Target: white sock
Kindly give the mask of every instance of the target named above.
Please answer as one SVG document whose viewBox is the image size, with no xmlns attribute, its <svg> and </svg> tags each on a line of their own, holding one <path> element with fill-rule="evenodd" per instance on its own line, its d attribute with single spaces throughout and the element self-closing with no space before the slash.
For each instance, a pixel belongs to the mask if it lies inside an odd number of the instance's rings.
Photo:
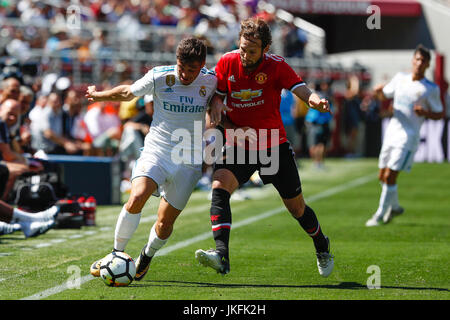
<svg viewBox="0 0 450 320">
<path fill-rule="evenodd" d="M 168 238 L 163 240 L 158 237 L 155 228 L 155 224 L 151 227 L 151 231 L 149 237 L 148 243 L 145 250 L 145 254 L 150 257 L 154 256 L 155 252 L 157 251 L 163 247 L 168 240 Z"/>
<path fill-rule="evenodd" d="M 22 210 L 15 208 L 13 210 L 13 214 L 12 221 L 26 222 L 43 221 L 47 221 L 53 219 L 58 211 L 59 210 L 57 206 L 53 206 L 43 211 L 32 213 L 26 212 Z"/>
<path fill-rule="evenodd" d="M 392 203 L 392 208 L 396 209 L 400 207 L 398 197 L 398 188 L 396 183 L 395 185 L 391 185 L 390 188 L 392 188 L 392 194 L 393 192 L 392 199 L 391 205 Z"/>
<path fill-rule="evenodd" d="M 31 221 L 36 221 L 40 219 L 37 219 L 34 213 L 29 213 L 19 209 L 15 208 L 14 207 L 13 212 L 12 220 L 24 222 Z"/>
<path fill-rule="evenodd" d="M 132 214 L 127 211 L 124 206 L 121 211 L 118 218 L 116 225 L 114 241 L 114 250 L 124 251 L 127 244 L 129 240 L 132 236 L 137 228 L 139 224 L 141 216 L 141 213 Z"/>
<path fill-rule="evenodd" d="M 377 219 L 381 219 L 386 213 L 389 208 L 392 204 L 393 199 L 397 193 L 397 185 L 388 185 L 384 183 L 382 183 L 382 191 L 380 196 L 379 205 L 379 206 L 375 215 Z"/>
</svg>

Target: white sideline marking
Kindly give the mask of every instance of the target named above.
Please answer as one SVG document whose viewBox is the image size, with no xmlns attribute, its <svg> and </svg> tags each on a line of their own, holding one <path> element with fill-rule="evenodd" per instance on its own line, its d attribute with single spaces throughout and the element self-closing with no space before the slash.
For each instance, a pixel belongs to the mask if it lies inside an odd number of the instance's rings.
<svg viewBox="0 0 450 320">
<path fill-rule="evenodd" d="M 307 203 L 331 196 L 354 187 L 364 184 L 375 178 L 375 175 L 372 174 L 355 179 L 349 182 L 324 191 L 305 199 Z M 179 242 L 158 251 L 155 255 L 162 256 L 178 249 L 186 247 L 194 243 L 211 238 L 211 231 L 209 231 L 192 238 Z M 233 229 L 235 229 L 249 224 L 266 218 L 286 210 L 287 209 L 283 206 L 265 212 L 255 216 L 233 223 Z M 46 298 L 52 295 L 60 293 L 70 288 L 67 282 L 27 297 L 20 299 L 23 300 L 38 300 Z M 78 279 L 77 282 L 81 285 L 95 278 L 89 274 Z"/>
<path fill-rule="evenodd" d="M 51 246 L 55 244 L 61 243 L 71 239 L 75 239 L 84 238 L 85 236 L 89 236 L 94 235 L 98 233 L 98 231 L 93 230 L 88 230 L 90 231 L 85 231 L 78 234 L 71 235 L 65 238 L 58 238 L 54 239 L 44 242 L 39 243 L 33 246 L 33 248 L 37 249 Z M 111 229 L 110 227 L 101 227 L 99 231 L 105 231 Z M 29 250 L 29 248 L 24 248 L 21 250 Z"/>
<path fill-rule="evenodd" d="M 4 257 L 12 255 L 12 253 L 8 252 L 2 253 L 1 251 L 0 253 L 0 257 Z"/>
</svg>

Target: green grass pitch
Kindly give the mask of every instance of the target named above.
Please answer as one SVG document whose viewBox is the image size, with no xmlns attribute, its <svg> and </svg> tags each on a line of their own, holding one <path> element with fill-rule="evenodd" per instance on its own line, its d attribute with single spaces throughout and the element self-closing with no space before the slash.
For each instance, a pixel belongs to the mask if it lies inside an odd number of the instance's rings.
<svg viewBox="0 0 450 320">
<path fill-rule="evenodd" d="M 89 267 L 93 261 L 106 255 L 112 249 L 114 229 L 120 206 L 101 206 L 97 208 L 97 226 L 68 230 L 52 230 L 37 238 L 25 239 L 21 232 L 0 236 L 0 300 L 37 299 L 62 300 L 294 300 L 448 300 L 450 296 L 449 264 L 450 260 L 450 163 L 434 164 L 416 163 L 410 173 L 402 173 L 399 178 L 399 199 L 406 212 L 385 226 L 368 228 L 364 225 L 377 208 L 381 185 L 377 182 L 377 161 L 373 159 L 326 159 L 326 171 L 316 171 L 309 160 L 301 160 L 299 169 L 306 201 L 315 210 L 325 234 L 330 237 L 332 253 L 335 257 L 335 269 L 329 278 L 323 278 L 318 274 L 312 241 L 283 207 L 282 201 L 272 186 L 249 190 L 253 196 L 251 200 L 232 202 L 233 222 L 230 245 L 231 272 L 225 276 L 218 275 L 211 269 L 200 266 L 194 259 L 194 250 L 214 247 L 209 217 L 209 203 L 206 192 L 195 191 L 185 210 L 176 222 L 173 234 L 166 245 L 153 260 L 149 273 L 144 279 L 125 288 L 109 288 L 100 280 L 89 277 Z M 126 251 L 135 259 L 145 243 L 154 220 L 159 199 L 152 197 L 144 209 L 141 222 Z M 368 289 L 367 284 L 376 284 L 374 277 L 379 280 L 380 289 Z"/>
</svg>

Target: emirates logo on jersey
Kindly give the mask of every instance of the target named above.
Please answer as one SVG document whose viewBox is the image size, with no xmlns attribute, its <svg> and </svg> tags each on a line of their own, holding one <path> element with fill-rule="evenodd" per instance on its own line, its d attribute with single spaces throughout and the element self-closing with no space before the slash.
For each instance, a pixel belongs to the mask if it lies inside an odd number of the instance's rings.
<svg viewBox="0 0 450 320">
<path fill-rule="evenodd" d="M 260 97 L 262 94 L 262 89 L 259 90 L 243 89 L 237 92 L 232 92 L 231 95 L 232 98 L 238 99 L 242 101 L 250 101 L 254 98 Z"/>
<path fill-rule="evenodd" d="M 258 73 L 255 77 L 255 81 L 259 84 L 264 84 L 267 80 L 267 74 L 266 74 L 262 72 Z"/>
</svg>

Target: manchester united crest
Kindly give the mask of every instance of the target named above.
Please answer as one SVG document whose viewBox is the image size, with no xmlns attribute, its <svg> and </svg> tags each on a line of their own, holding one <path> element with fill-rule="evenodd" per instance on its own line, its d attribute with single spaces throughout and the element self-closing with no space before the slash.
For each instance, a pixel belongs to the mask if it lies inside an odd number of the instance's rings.
<svg viewBox="0 0 450 320">
<path fill-rule="evenodd" d="M 267 74 L 266 74 L 262 72 L 258 73 L 255 77 L 255 79 L 258 84 L 264 84 L 267 80 Z"/>
</svg>

